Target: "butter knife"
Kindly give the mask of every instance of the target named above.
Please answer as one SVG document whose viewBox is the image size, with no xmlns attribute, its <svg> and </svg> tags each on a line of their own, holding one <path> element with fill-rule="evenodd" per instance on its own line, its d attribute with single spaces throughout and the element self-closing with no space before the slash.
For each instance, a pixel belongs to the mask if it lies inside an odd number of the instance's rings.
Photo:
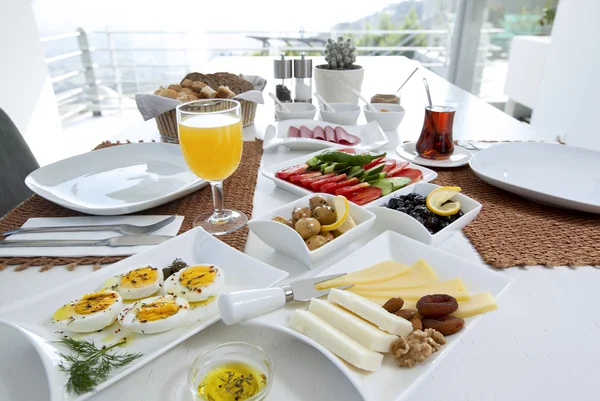
<svg viewBox="0 0 600 401">
<path fill-rule="evenodd" d="M 8 240 L 0 241 L 0 247 L 4 248 L 9 247 L 38 247 L 91 246 L 101 246 L 118 247 L 127 246 L 150 245 L 154 245 L 159 244 L 174 237 L 166 236 L 157 236 L 150 235 L 146 236 L 118 236 L 105 239 L 81 240 Z"/>
<path fill-rule="evenodd" d="M 119 232 L 124 235 L 143 235 L 157 230 L 169 224 L 175 220 L 176 216 L 174 215 L 150 225 L 141 226 L 129 224 L 94 225 L 65 226 L 47 227 L 42 227 L 20 228 L 8 231 L 1 234 L 3 236 L 7 236 L 16 234 L 33 233 L 58 232 L 100 231 L 114 231 Z"/>
</svg>

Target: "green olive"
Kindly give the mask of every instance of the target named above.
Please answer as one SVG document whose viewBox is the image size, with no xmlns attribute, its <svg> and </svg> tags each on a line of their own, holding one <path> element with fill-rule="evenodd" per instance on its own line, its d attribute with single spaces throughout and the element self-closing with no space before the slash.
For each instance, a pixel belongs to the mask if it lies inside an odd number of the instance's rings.
<svg viewBox="0 0 600 401">
<path fill-rule="evenodd" d="M 312 209 L 308 207 L 299 207 L 295 208 L 292 214 L 292 223 L 295 225 L 299 220 L 303 218 L 312 217 Z"/>
<path fill-rule="evenodd" d="M 319 195 L 312 197 L 309 201 L 309 205 L 311 209 L 314 209 L 319 206 L 329 206 L 328 202 L 323 196 Z"/>
<path fill-rule="evenodd" d="M 321 247 L 326 244 L 327 244 L 328 240 L 322 235 L 315 235 L 306 240 L 307 247 L 309 248 L 310 252 L 311 251 L 315 250 Z"/>
<path fill-rule="evenodd" d="M 324 236 L 322 237 L 326 238 L 327 242 L 329 242 L 334 239 L 335 239 L 334 235 L 329 231 L 321 231 L 319 235 Z"/>
<path fill-rule="evenodd" d="M 323 225 L 329 225 L 334 223 L 337 219 L 337 214 L 335 210 L 330 206 L 318 206 L 313 210 L 312 217 L 316 219 Z"/>
<path fill-rule="evenodd" d="M 279 222 L 288 226 L 292 228 L 294 228 L 293 227 L 290 221 L 281 216 L 276 216 L 271 219 L 274 221 Z"/>
<path fill-rule="evenodd" d="M 297 221 L 295 225 L 295 229 L 301 236 L 305 240 L 319 233 L 321 229 L 321 225 L 318 220 L 309 217 L 305 217 Z"/>
</svg>

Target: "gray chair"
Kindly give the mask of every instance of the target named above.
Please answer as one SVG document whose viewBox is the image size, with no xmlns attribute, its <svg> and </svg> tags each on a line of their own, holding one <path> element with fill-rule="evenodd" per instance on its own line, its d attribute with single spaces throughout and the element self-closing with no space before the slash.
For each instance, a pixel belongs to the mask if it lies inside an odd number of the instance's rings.
<svg viewBox="0 0 600 401">
<path fill-rule="evenodd" d="M 26 176 L 39 167 L 36 160 L 24 139 L 15 125 L 6 113 L 0 107 L 0 217 L 3 216 L 14 207 L 19 204 L 32 194 L 25 184 L 24 180 Z"/>
</svg>

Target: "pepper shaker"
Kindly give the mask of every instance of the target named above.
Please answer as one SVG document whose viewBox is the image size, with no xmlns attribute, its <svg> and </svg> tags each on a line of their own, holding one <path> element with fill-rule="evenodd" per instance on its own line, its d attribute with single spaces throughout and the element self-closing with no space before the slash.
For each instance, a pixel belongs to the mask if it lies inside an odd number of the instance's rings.
<svg viewBox="0 0 600 401">
<path fill-rule="evenodd" d="M 285 59 L 285 53 L 281 53 L 280 59 L 274 60 L 274 76 L 276 85 L 275 89 L 276 97 L 282 102 L 292 102 L 292 60 Z"/>
<path fill-rule="evenodd" d="M 294 59 L 294 102 L 305 102 L 312 103 L 312 59 L 305 59 L 305 53 L 301 53 L 301 59 Z"/>
</svg>

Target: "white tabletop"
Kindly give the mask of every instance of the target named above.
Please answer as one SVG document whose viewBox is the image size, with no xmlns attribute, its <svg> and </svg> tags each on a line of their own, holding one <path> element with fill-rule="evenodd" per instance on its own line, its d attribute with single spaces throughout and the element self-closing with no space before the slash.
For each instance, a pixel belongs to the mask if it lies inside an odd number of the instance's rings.
<svg viewBox="0 0 600 401">
<path fill-rule="evenodd" d="M 592 297 L 600 283 L 600 272 L 595 268 L 542 267 L 507 268 L 501 272 L 515 279 L 515 283 L 501 299 L 498 311 L 487 314 L 454 350 L 407 400 L 414 401 L 455 400 L 598 400 L 595 382 L 596 361 L 600 356 L 600 308 L 596 308 Z M 218 323 L 178 346 L 128 377 L 90 399 L 94 401 L 114 400 L 143 401 L 190 400 L 184 385 L 187 367 L 206 346 L 230 340 L 245 340 L 265 347 L 272 355 L 276 369 L 274 387 L 268 400 L 360 400 L 351 385 L 326 358 L 310 347 L 268 330 L 247 326 L 228 327 Z M 391 144 L 385 149 L 391 153 L 400 141 L 417 139 L 422 124 L 424 99 L 422 77 L 426 76 L 434 96 L 460 103 L 454 130 L 456 139 L 528 140 L 537 138 L 531 129 L 422 68 L 403 89 L 401 102 L 408 114 L 396 133 L 389 133 Z M 88 273 L 91 268 L 82 267 L 72 273 L 58 267 L 41 274 L 34 267 L 22 272 L 5 271 L 0 274 L 0 307 Z M 415 66 L 413 62 L 401 57 L 360 57 L 365 70 L 364 95 L 394 91 Z M 202 72 L 227 71 L 261 75 L 269 79 L 272 74 L 272 58 L 215 58 Z M 291 273 L 290 278 L 313 274 L 291 259 L 275 253 L 250 233 L 245 253 Z M 254 214 L 260 214 L 298 198 L 276 187 L 272 182 L 259 175 L 254 202 Z M 468 240 L 460 233 L 438 246 L 443 250 L 486 267 Z M 261 135 L 274 114 L 270 100 L 260 108 L 255 125 L 244 130 L 248 140 Z M 129 128 L 111 139 L 157 139 L 157 133 L 153 120 L 142 125 Z M 263 166 L 302 154 L 282 148 L 264 152 Z"/>
</svg>

